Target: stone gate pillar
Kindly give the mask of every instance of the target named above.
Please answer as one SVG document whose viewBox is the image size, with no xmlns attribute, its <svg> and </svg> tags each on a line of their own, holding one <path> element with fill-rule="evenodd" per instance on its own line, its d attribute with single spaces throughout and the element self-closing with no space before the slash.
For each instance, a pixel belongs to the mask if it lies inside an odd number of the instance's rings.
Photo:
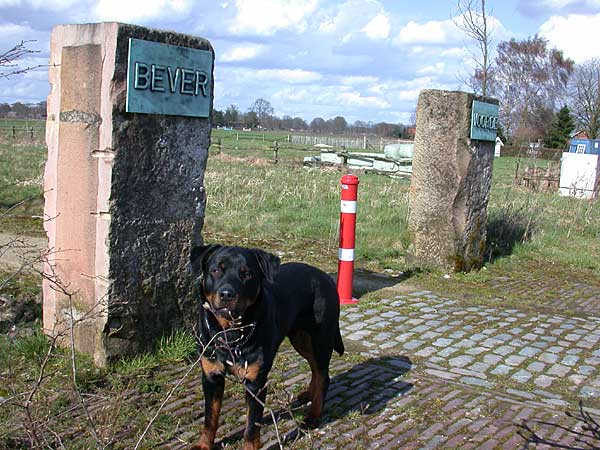
<svg viewBox="0 0 600 450">
<path fill-rule="evenodd" d="M 487 207 L 491 185 L 493 160 L 498 116 L 498 100 L 478 97 L 468 93 L 433 90 L 425 90 L 420 93 L 417 108 L 417 121 L 409 202 L 409 230 L 413 241 L 412 256 L 417 262 L 450 271 L 466 271 L 482 266 L 486 241 Z"/>
<path fill-rule="evenodd" d="M 46 140 L 49 149 L 45 173 L 45 223 L 50 255 L 44 271 L 60 283 L 64 291 L 46 279 L 43 286 L 44 329 L 48 334 L 68 334 L 71 312 L 76 322 L 75 341 L 77 350 L 92 354 L 97 364 L 147 349 L 157 337 L 185 324 L 193 325 L 198 307 L 191 297 L 191 279 L 187 268 L 190 244 L 200 242 L 205 206 L 203 179 L 211 130 L 210 115 L 212 110 L 214 53 L 209 42 L 201 38 L 118 23 L 57 26 L 52 32 L 49 76 L 51 91 L 48 100 Z"/>
</svg>

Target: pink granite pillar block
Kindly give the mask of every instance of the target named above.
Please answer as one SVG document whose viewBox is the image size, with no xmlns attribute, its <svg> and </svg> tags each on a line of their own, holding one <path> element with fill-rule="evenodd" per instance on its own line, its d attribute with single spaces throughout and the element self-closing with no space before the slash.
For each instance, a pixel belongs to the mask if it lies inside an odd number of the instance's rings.
<svg viewBox="0 0 600 450">
<path fill-rule="evenodd" d="M 47 333 L 68 337 L 71 317 L 76 320 L 75 342 L 77 350 L 94 355 L 97 364 L 105 364 L 108 360 L 147 349 L 156 338 L 178 327 L 195 323 L 198 306 L 192 297 L 192 281 L 187 266 L 190 244 L 200 242 L 205 208 L 203 180 L 211 129 L 210 118 L 126 113 L 125 108 L 129 37 L 213 52 L 209 42 L 196 37 L 117 23 L 95 24 L 58 26 L 52 32 L 49 76 L 51 92 L 48 98 L 48 117 L 46 134 L 48 157 L 45 172 L 45 226 L 51 254 L 45 268 L 65 290 L 48 280 L 44 280 L 44 327 Z M 212 108 L 212 68 L 211 64 L 210 108 Z"/>
</svg>

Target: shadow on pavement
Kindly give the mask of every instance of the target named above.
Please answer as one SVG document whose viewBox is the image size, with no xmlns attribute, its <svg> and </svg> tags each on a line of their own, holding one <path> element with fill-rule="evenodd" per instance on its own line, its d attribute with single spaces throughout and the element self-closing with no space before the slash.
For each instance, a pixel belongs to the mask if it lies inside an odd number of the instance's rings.
<svg viewBox="0 0 600 450">
<path fill-rule="evenodd" d="M 405 271 L 398 275 L 394 276 L 357 268 L 354 273 L 353 286 L 353 294 L 358 298 L 371 292 L 394 286 L 407 280 L 421 272 L 418 269 Z"/>
<path fill-rule="evenodd" d="M 414 386 L 412 383 L 401 381 L 401 377 L 412 369 L 412 363 L 407 356 L 383 356 L 369 359 L 356 365 L 348 370 L 333 377 L 330 386 L 320 426 L 321 427 L 357 412 L 362 415 L 368 415 L 375 414 L 381 411 L 393 400 L 411 391 Z M 227 444 L 231 444 L 242 439 L 244 430 L 238 430 L 225 437 L 215 448 L 225 449 Z M 296 426 L 281 435 L 282 444 L 289 443 L 301 437 L 303 430 Z M 288 410 L 282 408 L 275 411 L 278 425 L 291 419 Z M 292 411 L 304 411 L 306 407 L 294 402 L 291 406 Z M 271 428 L 271 415 L 265 415 L 262 420 L 266 427 Z M 265 446 L 265 450 L 280 448 L 278 443 L 273 445 Z"/>
</svg>

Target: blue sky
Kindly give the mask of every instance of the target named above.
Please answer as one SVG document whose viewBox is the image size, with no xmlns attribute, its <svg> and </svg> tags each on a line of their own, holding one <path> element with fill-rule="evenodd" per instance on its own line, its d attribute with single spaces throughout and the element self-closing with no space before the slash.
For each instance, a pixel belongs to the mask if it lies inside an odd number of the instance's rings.
<svg viewBox="0 0 600 450">
<path fill-rule="evenodd" d="M 316 117 L 330 118 L 341 114 L 350 122 L 357 120 L 407 123 L 415 106 L 419 91 L 426 88 L 465 89 L 460 80 L 472 71 L 474 46 L 453 23 L 456 1 L 426 0 L 413 1 L 395 0 L 173 0 L 0 0 L 0 52 L 23 39 L 34 39 L 30 46 L 41 51 L 24 63 L 43 64 L 47 61 L 50 33 L 53 26 L 65 23 L 83 23 L 103 21 L 120 21 L 197 35 L 210 40 L 216 52 L 215 81 L 215 107 L 222 110 L 232 103 L 245 112 L 255 99 L 261 97 L 271 102 L 277 115 L 299 116 L 309 121 Z M 487 9 L 494 27 L 494 44 L 512 37 L 524 38 L 539 33 L 577 62 L 600 56 L 600 0 L 487 0 Z M 42 69 L 24 75 L 0 80 L 0 102 L 38 102 L 47 96 L 49 88 L 46 71 Z"/>
</svg>

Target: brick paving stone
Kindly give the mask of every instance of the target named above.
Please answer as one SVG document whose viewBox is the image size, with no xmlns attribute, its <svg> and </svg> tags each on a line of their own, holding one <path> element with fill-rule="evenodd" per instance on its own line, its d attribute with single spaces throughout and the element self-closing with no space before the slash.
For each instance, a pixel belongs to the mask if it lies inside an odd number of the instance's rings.
<svg viewBox="0 0 600 450">
<path fill-rule="evenodd" d="M 417 356 L 422 357 L 427 357 L 438 351 L 438 349 L 433 347 L 427 347 L 415 352 L 416 357 Z"/>
<path fill-rule="evenodd" d="M 438 352 L 438 356 L 440 356 L 446 358 L 455 353 L 459 351 L 459 349 L 455 347 L 451 346 L 449 346 Z"/>
<path fill-rule="evenodd" d="M 533 375 L 529 372 L 525 370 L 519 370 L 511 376 L 511 378 L 521 383 L 527 382 L 532 376 Z"/>
<path fill-rule="evenodd" d="M 453 341 L 452 339 L 443 338 L 439 338 L 431 344 L 437 347 L 446 347 L 450 345 Z"/>
<path fill-rule="evenodd" d="M 547 365 L 543 363 L 538 361 L 534 361 L 536 362 L 532 362 L 527 368 L 528 371 L 537 372 L 541 372 L 546 366 Z"/>
<path fill-rule="evenodd" d="M 579 357 L 578 357 L 574 355 L 568 355 L 563 358 L 561 362 L 564 365 L 570 366 L 574 366 L 579 360 Z"/>
<path fill-rule="evenodd" d="M 381 332 L 371 338 L 371 339 L 378 342 L 388 340 L 391 336 L 391 334 L 387 332 Z"/>
<path fill-rule="evenodd" d="M 512 395 L 513 395 L 527 399 L 531 399 L 531 400 L 535 399 L 535 395 L 529 392 L 515 389 L 507 389 L 506 392 Z"/>
<path fill-rule="evenodd" d="M 545 363 L 553 364 L 557 362 L 559 358 L 556 354 L 545 352 L 547 353 L 542 353 L 538 358 L 539 360 Z"/>
<path fill-rule="evenodd" d="M 502 344 L 502 341 L 495 338 L 489 338 L 487 339 L 486 339 L 479 344 L 483 347 L 485 347 L 491 349 L 496 347 L 501 344 Z"/>
<path fill-rule="evenodd" d="M 560 364 L 555 364 L 548 370 L 548 374 L 553 375 L 555 375 L 561 377 L 565 376 L 570 372 L 571 368 L 569 367 L 564 366 Z"/>
<path fill-rule="evenodd" d="M 471 336 L 470 339 L 474 341 L 480 341 L 486 338 L 486 335 L 484 334 L 479 333 Z"/>
<path fill-rule="evenodd" d="M 488 354 L 483 357 L 484 364 L 485 363 L 491 365 L 495 365 L 499 363 L 502 359 L 500 356 L 491 354 Z"/>
<path fill-rule="evenodd" d="M 544 388 L 548 387 L 552 384 L 555 379 L 555 378 L 547 376 L 548 375 L 540 375 L 533 381 L 536 385 Z"/>
<path fill-rule="evenodd" d="M 429 331 L 420 336 L 422 340 L 423 339 L 433 339 L 439 336 L 441 334 L 433 331 Z"/>
<path fill-rule="evenodd" d="M 454 367 L 459 367 L 461 368 L 467 365 L 472 362 L 474 358 L 472 356 L 466 355 L 462 355 L 451 359 L 448 361 L 449 365 L 453 366 Z"/>
<path fill-rule="evenodd" d="M 490 373 L 496 375 L 505 375 L 509 373 L 514 369 L 513 367 L 502 364 L 501 364 L 491 371 Z"/>
<path fill-rule="evenodd" d="M 600 398 L 600 389 L 588 386 L 584 386 L 580 391 L 580 395 L 585 398 L 585 397 L 589 397 Z"/>
<path fill-rule="evenodd" d="M 540 353 L 541 350 L 538 349 L 533 347 L 524 347 L 519 353 L 519 355 L 527 357 L 532 357 L 539 353 Z"/>
<path fill-rule="evenodd" d="M 505 363 L 512 366 L 516 366 L 520 365 L 524 360 L 525 362 L 526 357 L 522 356 L 514 355 L 512 355 L 507 358 L 506 357 Z"/>
<path fill-rule="evenodd" d="M 484 373 L 485 372 L 490 368 L 490 364 L 488 364 L 481 362 L 476 362 L 468 367 L 468 371 L 469 370 L 476 372 Z"/>
<path fill-rule="evenodd" d="M 486 349 L 482 347 L 475 347 L 467 350 L 464 352 L 470 355 L 478 355 L 486 352 Z"/>
<path fill-rule="evenodd" d="M 596 371 L 597 370 L 595 367 L 586 365 L 582 365 L 577 368 L 577 372 L 582 375 L 586 375 L 584 376 L 590 375 Z"/>
<path fill-rule="evenodd" d="M 462 382 L 471 385 L 486 388 L 491 388 L 495 385 L 494 384 L 488 381 L 478 378 L 465 376 L 460 379 Z"/>
<path fill-rule="evenodd" d="M 493 352 L 499 355 L 505 356 L 506 355 L 510 354 L 516 350 L 513 346 L 504 345 L 494 349 Z"/>
<path fill-rule="evenodd" d="M 464 331 L 458 330 L 460 331 L 456 331 L 450 334 L 449 335 L 448 337 L 452 339 L 459 339 L 466 335 L 467 333 Z"/>
</svg>

